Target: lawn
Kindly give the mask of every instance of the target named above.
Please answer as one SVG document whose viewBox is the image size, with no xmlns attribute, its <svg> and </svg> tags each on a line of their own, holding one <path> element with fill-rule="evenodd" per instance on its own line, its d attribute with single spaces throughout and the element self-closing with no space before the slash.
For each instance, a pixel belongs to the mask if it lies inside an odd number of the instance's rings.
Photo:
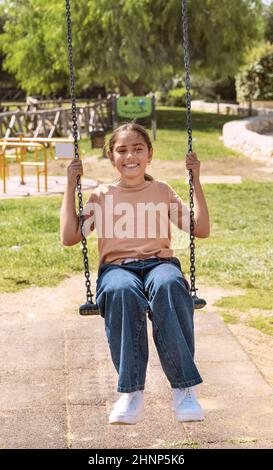
<svg viewBox="0 0 273 470">
<path fill-rule="evenodd" d="M 269 183 L 250 183 L 246 182 L 241 185 L 205 185 L 205 192 L 210 210 L 212 229 L 210 238 L 203 240 L 197 240 L 197 267 L 200 280 L 208 284 L 243 288 L 253 290 L 262 297 L 262 305 L 267 308 L 272 307 L 273 289 L 273 252 L 271 234 L 273 218 L 269 203 L 273 198 L 273 185 Z M 62 247 L 59 238 L 59 213 L 62 200 L 61 196 L 53 196 L 0 201 L 0 245 L 1 249 L 0 264 L 2 275 L 0 286 L 2 292 L 11 292 L 30 285 L 55 285 L 67 275 L 82 270 L 80 245 L 70 248 Z M 92 269 L 96 269 L 98 260 L 96 245 L 96 241 L 93 237 L 89 242 L 90 262 Z M 169 183 L 185 200 L 187 196 L 187 186 L 175 180 Z M 183 252 L 181 256 L 183 266 L 186 273 L 188 272 L 188 255 Z M 258 297 L 251 295 L 250 300 L 255 308 Z"/>
<path fill-rule="evenodd" d="M 184 159 L 187 148 L 187 137 L 186 110 L 183 108 L 161 107 L 157 107 L 157 139 L 153 144 L 157 160 L 177 160 Z M 219 138 L 222 132 L 222 128 L 225 123 L 239 118 L 235 116 L 218 115 L 211 113 L 198 112 L 194 111 L 192 120 L 193 124 L 193 149 L 198 148 L 198 156 L 202 161 L 223 159 L 229 157 L 238 157 L 238 153 L 225 147 Z M 90 140 L 84 136 L 81 141 L 82 155 L 97 155 L 101 153 L 100 149 L 90 149 Z M 111 134 L 109 131 L 106 136 L 107 143 Z M 152 135 L 149 130 L 150 136 Z"/>
<path fill-rule="evenodd" d="M 157 159 L 166 160 L 178 160 L 183 159 L 187 149 L 187 137 L 186 112 L 184 108 L 159 107 L 157 110 L 158 139 L 154 144 Z M 193 142 L 193 150 L 198 149 L 198 156 L 202 161 L 223 159 L 231 156 L 235 157 L 239 155 L 238 153 L 229 149 L 224 146 L 219 138 L 222 133 L 222 128 L 225 123 L 235 119 L 237 117 L 200 112 L 194 112 L 192 116 L 193 134 L 192 132 Z"/>
</svg>

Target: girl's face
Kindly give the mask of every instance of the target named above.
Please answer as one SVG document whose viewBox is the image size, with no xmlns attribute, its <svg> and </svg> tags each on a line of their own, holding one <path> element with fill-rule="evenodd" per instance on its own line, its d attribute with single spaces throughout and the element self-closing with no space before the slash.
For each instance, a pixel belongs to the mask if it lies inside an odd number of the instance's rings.
<svg viewBox="0 0 273 470">
<path fill-rule="evenodd" d="M 112 162 L 119 172 L 121 176 L 121 182 L 128 183 L 133 185 L 142 182 L 144 178 L 145 169 L 152 159 L 153 149 L 149 149 L 143 137 L 138 132 L 130 131 L 126 131 L 119 133 L 113 148 Z"/>
</svg>

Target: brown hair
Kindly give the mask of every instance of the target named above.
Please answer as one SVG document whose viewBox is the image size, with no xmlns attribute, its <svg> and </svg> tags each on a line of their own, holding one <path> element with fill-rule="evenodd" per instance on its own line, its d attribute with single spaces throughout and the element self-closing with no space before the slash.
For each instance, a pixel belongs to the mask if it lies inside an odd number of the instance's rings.
<svg viewBox="0 0 273 470">
<path fill-rule="evenodd" d="M 113 154 L 114 146 L 118 137 L 120 133 L 127 131 L 130 131 L 138 133 L 142 137 L 146 144 L 149 150 L 153 148 L 151 140 L 148 133 L 147 132 L 144 127 L 134 122 L 130 122 L 132 123 L 126 123 L 121 125 L 113 131 L 109 141 L 109 148 L 110 158 L 112 161 L 111 155 Z M 144 172 L 144 179 L 147 181 L 152 181 L 155 179 L 150 175 Z"/>
</svg>

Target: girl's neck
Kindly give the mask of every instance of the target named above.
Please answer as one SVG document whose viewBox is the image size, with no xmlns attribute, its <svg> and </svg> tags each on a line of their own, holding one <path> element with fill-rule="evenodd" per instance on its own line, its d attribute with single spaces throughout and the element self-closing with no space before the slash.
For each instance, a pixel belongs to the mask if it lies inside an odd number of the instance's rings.
<svg viewBox="0 0 273 470">
<path fill-rule="evenodd" d="M 129 179 L 120 178 L 118 185 L 124 187 L 135 187 L 143 185 L 146 181 L 144 177 L 144 175 L 142 178 L 127 180 Z"/>
</svg>

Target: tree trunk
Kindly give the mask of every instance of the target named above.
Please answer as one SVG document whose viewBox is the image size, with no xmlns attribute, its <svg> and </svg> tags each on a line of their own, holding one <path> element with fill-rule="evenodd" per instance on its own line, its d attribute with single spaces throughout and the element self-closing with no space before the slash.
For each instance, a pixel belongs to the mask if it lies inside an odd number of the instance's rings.
<svg viewBox="0 0 273 470">
<path fill-rule="evenodd" d="M 138 79 L 134 82 L 130 81 L 127 76 L 122 76 L 119 83 L 119 88 L 121 95 L 126 95 L 131 92 L 136 96 L 143 96 L 145 93 L 145 87 L 144 82 L 140 79 Z"/>
<path fill-rule="evenodd" d="M 139 79 L 133 83 L 132 84 L 132 90 L 135 96 L 143 96 L 145 93 L 145 86 L 144 82 L 140 79 Z"/>
</svg>

